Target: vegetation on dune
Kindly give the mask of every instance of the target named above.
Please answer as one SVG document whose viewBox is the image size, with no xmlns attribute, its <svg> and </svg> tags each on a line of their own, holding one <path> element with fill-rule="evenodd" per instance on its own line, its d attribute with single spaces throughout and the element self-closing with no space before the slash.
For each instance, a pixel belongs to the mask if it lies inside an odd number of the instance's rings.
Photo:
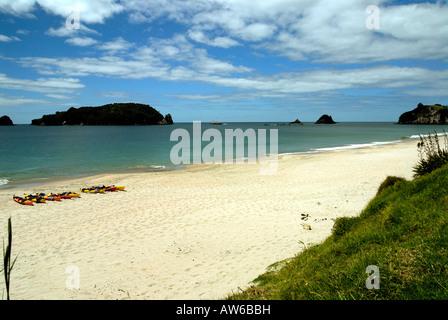
<svg viewBox="0 0 448 320">
<path fill-rule="evenodd" d="M 422 139 L 419 149 L 422 160 L 415 167 L 416 176 L 411 182 L 399 177 L 388 177 L 380 186 L 376 195 L 359 216 L 338 218 L 335 222 L 331 235 L 322 243 L 306 249 L 292 258 L 280 268 L 270 270 L 253 281 L 253 285 L 247 289 L 228 296 L 229 300 L 237 299 L 302 300 L 318 299 L 331 300 L 337 299 L 396 300 L 427 300 L 448 298 L 448 168 L 446 161 L 438 161 L 447 151 L 439 145 L 437 135 L 430 135 Z M 378 271 L 378 288 L 367 287 L 372 278 L 368 268 L 374 266 Z"/>
<path fill-rule="evenodd" d="M 443 136 L 444 140 L 444 144 L 442 147 L 439 140 L 439 136 L 435 131 L 434 135 L 429 134 L 428 136 L 420 136 L 420 141 L 418 144 L 419 158 L 419 162 L 414 168 L 414 176 L 417 177 L 422 176 L 433 171 L 438 168 L 439 168 L 448 162 L 448 137 L 444 131 Z"/>
</svg>

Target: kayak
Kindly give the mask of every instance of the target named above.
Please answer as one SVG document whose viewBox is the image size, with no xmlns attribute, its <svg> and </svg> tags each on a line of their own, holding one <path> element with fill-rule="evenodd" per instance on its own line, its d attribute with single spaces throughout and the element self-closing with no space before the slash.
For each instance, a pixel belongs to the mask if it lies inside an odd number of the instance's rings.
<svg viewBox="0 0 448 320">
<path fill-rule="evenodd" d="M 96 188 L 81 188 L 81 191 L 87 193 L 104 193 L 105 191 L 104 189 Z"/>
<path fill-rule="evenodd" d="M 20 204 L 24 205 L 28 205 L 32 206 L 34 205 L 33 201 L 26 199 L 23 198 L 18 196 L 13 196 L 14 201 Z"/>
<path fill-rule="evenodd" d="M 108 187 L 114 187 L 117 189 L 115 190 L 124 191 L 125 190 L 125 186 L 117 186 L 114 185 L 110 186 L 105 186 Z"/>
<path fill-rule="evenodd" d="M 57 196 L 58 195 L 51 193 L 53 194 L 46 195 L 43 193 L 38 194 L 45 199 L 47 200 L 54 201 L 61 201 L 61 197 Z"/>
<path fill-rule="evenodd" d="M 41 196 L 37 195 L 24 195 L 24 199 L 30 200 L 37 203 L 45 203 L 45 199 Z"/>
<path fill-rule="evenodd" d="M 99 189 L 104 189 L 106 191 L 115 191 L 118 189 L 114 186 L 103 186 L 101 187 L 94 187 L 92 188 Z"/>
<path fill-rule="evenodd" d="M 71 192 L 67 192 L 59 193 L 57 194 L 61 196 L 62 199 L 62 196 L 76 197 L 80 197 L 80 194 L 70 191 Z"/>
</svg>

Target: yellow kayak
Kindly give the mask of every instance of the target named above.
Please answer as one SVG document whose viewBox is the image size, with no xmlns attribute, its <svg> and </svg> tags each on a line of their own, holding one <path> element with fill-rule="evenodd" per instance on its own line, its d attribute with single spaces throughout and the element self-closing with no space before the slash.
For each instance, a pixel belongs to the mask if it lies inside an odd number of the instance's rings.
<svg viewBox="0 0 448 320">
<path fill-rule="evenodd" d="M 123 191 L 125 190 L 125 186 L 117 186 L 114 185 L 110 186 L 106 186 L 106 188 L 115 187 L 117 191 L 118 190 Z"/>
<path fill-rule="evenodd" d="M 73 197 L 80 197 L 80 194 L 70 191 L 71 192 L 64 192 L 59 194 L 58 192 L 58 195 Z"/>
<path fill-rule="evenodd" d="M 33 201 L 31 202 L 40 203 L 45 203 L 45 199 L 42 197 L 38 195 L 24 195 L 24 199 L 29 200 Z"/>
<path fill-rule="evenodd" d="M 81 188 L 81 191 L 87 193 L 104 193 L 105 191 L 104 189 L 92 188 Z"/>
</svg>

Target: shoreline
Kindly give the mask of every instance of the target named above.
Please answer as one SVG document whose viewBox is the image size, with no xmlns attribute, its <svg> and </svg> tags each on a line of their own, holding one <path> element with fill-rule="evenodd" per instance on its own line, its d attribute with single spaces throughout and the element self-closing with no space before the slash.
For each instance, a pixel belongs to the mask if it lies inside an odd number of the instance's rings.
<svg viewBox="0 0 448 320">
<path fill-rule="evenodd" d="M 80 199 L 41 204 L 32 207 L 17 205 L 11 198 L 11 191 L 26 192 L 30 190 L 20 188 L 0 190 L 0 235 L 5 236 L 7 217 L 12 216 L 13 236 L 13 257 L 19 254 L 11 279 L 11 299 L 146 299 L 150 300 L 167 299 L 220 299 L 233 292 L 245 287 L 272 264 L 292 257 L 309 245 L 319 243 L 329 237 L 335 218 L 358 215 L 374 196 L 381 182 L 389 175 L 398 175 L 410 180 L 418 155 L 415 140 L 401 143 L 355 149 L 329 151 L 310 154 L 279 156 L 278 171 L 272 175 L 259 175 L 259 165 L 224 164 L 218 165 L 201 164 L 189 166 L 181 170 L 140 173 L 98 175 L 67 181 L 60 181 L 39 186 L 45 191 L 61 192 L 96 184 L 125 185 L 127 191 L 102 194 L 82 194 Z M 69 289 L 66 282 L 70 275 L 66 269 L 72 265 L 80 269 L 80 289 Z M 301 213 L 309 214 L 309 220 L 301 220 Z M 311 231 L 305 228 L 305 224 L 311 225 Z"/>
<path fill-rule="evenodd" d="M 12 180 L 12 181 L 7 178 L 1 179 L 9 182 L 0 185 L 0 191 L 5 190 L 17 189 L 31 187 L 37 187 L 44 185 L 60 182 L 69 181 L 92 177 L 122 174 L 145 173 L 184 170 L 189 167 L 199 165 L 197 164 L 181 165 L 153 165 L 143 166 L 140 168 L 125 168 L 118 170 L 93 173 L 84 173 L 72 176 L 43 177 L 31 179 Z M 328 147 L 312 149 L 304 151 L 279 153 L 277 156 L 279 160 L 283 157 L 288 156 L 298 156 L 338 151 L 355 150 L 365 148 L 390 145 L 411 142 L 418 140 L 417 136 L 404 139 L 389 141 L 369 142 L 371 143 L 354 144 L 332 147 Z M 216 164 L 201 163 L 199 166 L 216 165 Z"/>
</svg>

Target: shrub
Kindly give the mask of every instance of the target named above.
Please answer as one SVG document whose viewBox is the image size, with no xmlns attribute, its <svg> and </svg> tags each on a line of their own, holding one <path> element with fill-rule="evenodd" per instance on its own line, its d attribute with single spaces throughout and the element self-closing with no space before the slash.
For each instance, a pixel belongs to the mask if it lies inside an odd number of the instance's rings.
<svg viewBox="0 0 448 320">
<path fill-rule="evenodd" d="M 378 189 L 377 194 L 377 195 L 387 188 L 390 187 L 394 186 L 395 184 L 399 182 L 406 181 L 404 178 L 393 176 L 388 176 L 381 184 Z"/>
<path fill-rule="evenodd" d="M 414 177 L 416 178 L 422 176 L 431 172 L 441 167 L 448 162 L 448 138 L 446 133 L 443 134 L 444 140 L 444 146 L 441 147 L 438 134 L 435 131 L 434 135 L 430 134 L 426 137 L 420 136 L 420 141 L 417 146 L 419 154 L 419 161 L 414 168 Z"/>
</svg>

